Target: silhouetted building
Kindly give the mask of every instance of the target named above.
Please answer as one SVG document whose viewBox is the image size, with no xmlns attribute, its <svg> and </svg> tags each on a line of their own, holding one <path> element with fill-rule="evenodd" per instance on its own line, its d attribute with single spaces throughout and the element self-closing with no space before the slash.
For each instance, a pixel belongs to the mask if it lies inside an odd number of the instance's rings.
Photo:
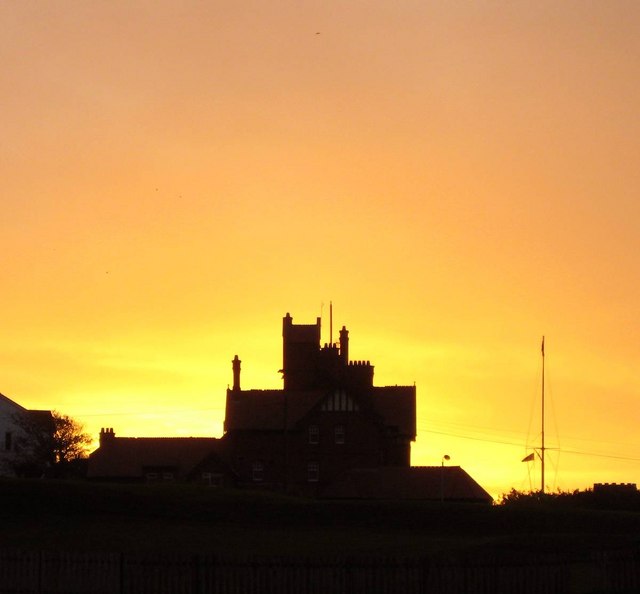
<svg viewBox="0 0 640 594">
<path fill-rule="evenodd" d="M 113 429 L 102 429 L 99 448 L 90 455 L 88 477 L 94 479 L 128 481 L 193 481 L 281 490 L 299 494 L 341 498 L 436 499 L 467 501 L 491 501 L 491 497 L 460 467 L 410 467 L 410 447 L 416 436 L 416 386 L 373 386 L 374 368 L 369 361 L 352 361 L 349 357 L 349 333 L 344 326 L 339 333 L 339 343 L 320 345 L 321 319 L 310 325 L 295 324 L 288 313 L 283 320 L 283 389 L 241 389 L 241 362 L 237 354 L 232 361 L 233 386 L 227 389 L 223 438 L 116 438 Z"/>
<path fill-rule="evenodd" d="M 594 493 L 610 495 L 629 494 L 633 494 L 637 493 L 637 487 L 636 483 L 595 483 L 593 489 Z"/>
<path fill-rule="evenodd" d="M 234 484 L 235 480 L 231 477 L 227 465 L 219 458 L 220 440 L 215 438 L 190 437 L 156 438 L 150 437 L 144 438 L 116 437 L 113 428 L 103 428 L 100 433 L 100 448 L 91 454 L 87 475 L 89 479 L 125 482 L 199 482 L 216 486 Z"/>
<path fill-rule="evenodd" d="M 53 430 L 53 418 L 50 410 L 29 410 L 0 393 L 0 476 L 32 475 L 35 473 L 40 474 L 46 469 L 40 468 L 36 469 L 31 461 L 31 450 L 38 445 L 32 441 L 38 437 L 37 433 L 41 432 L 50 435 Z"/>
<path fill-rule="evenodd" d="M 321 320 L 309 325 L 295 324 L 288 313 L 283 320 L 283 390 L 242 390 L 240 386 L 240 361 L 237 354 L 233 361 L 233 387 L 227 390 L 224 443 L 227 460 L 241 484 L 285 489 L 308 494 L 315 493 L 347 471 L 355 468 L 410 467 L 410 445 L 416 436 L 416 386 L 373 386 L 374 368 L 369 361 L 350 361 L 349 356 L 349 333 L 345 327 L 340 329 L 340 343 L 320 345 Z"/>
<path fill-rule="evenodd" d="M 429 500 L 451 501 L 473 503 L 490 503 L 494 500 L 478 483 L 459 466 L 433 466 L 431 467 L 382 467 L 371 469 L 355 469 L 347 472 L 333 483 L 329 485 L 320 493 L 321 497 L 335 499 Z"/>
<path fill-rule="evenodd" d="M 616 509 L 632 509 L 636 510 L 640 509 L 640 492 L 638 491 L 636 483 L 594 483 L 591 500 L 596 505 L 603 508 Z"/>
</svg>

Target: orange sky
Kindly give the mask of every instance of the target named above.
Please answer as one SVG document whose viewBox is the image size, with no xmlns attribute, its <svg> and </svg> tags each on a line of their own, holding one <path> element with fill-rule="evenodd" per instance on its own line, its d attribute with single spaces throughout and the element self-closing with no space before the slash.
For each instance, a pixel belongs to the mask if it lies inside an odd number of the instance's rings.
<svg viewBox="0 0 640 594">
<path fill-rule="evenodd" d="M 561 448 L 549 454 L 549 488 L 583 488 L 600 481 L 640 482 L 640 446 L 637 438 L 640 346 L 639 201 L 640 5 L 634 1 L 594 2 L 321 2 L 25 1 L 0 4 L 0 144 L 0 178 L 2 182 L 0 391 L 27 407 L 56 409 L 79 418 L 93 435 L 108 425 L 120 435 L 220 435 L 231 359 L 237 353 L 243 361 L 243 387 L 280 387 L 281 317 L 289 310 L 297 323 L 312 323 L 324 308 L 328 341 L 328 302 L 333 299 L 335 327 L 346 324 L 351 333 L 351 357 L 373 361 L 376 384 L 418 384 L 418 440 L 413 448 L 413 464 L 439 464 L 445 452 L 493 494 L 530 487 L 527 465 L 519 461 L 539 439 L 540 339 L 547 335 L 548 445 Z M 534 488 L 540 468 L 530 467 Z"/>
</svg>

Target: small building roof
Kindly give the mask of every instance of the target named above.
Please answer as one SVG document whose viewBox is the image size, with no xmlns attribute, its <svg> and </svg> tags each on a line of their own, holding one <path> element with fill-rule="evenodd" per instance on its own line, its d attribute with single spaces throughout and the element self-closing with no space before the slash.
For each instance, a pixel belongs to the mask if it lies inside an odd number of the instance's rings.
<svg viewBox="0 0 640 594">
<path fill-rule="evenodd" d="M 388 499 L 437 500 L 491 503 L 492 498 L 474 479 L 459 466 L 433 466 L 429 467 L 382 467 L 366 469 L 355 469 L 348 471 L 340 478 L 327 486 L 321 494 L 322 498 L 347 499 Z"/>
<path fill-rule="evenodd" d="M 190 437 L 186 438 L 178 437 L 165 438 L 149 437 L 132 438 L 128 437 L 115 437 L 90 454 L 87 476 L 91 478 L 133 479 L 143 477 L 147 468 L 165 468 L 176 473 L 176 478 L 187 478 L 199 465 L 212 456 L 216 456 L 219 448 L 219 440 L 215 438 Z"/>
</svg>

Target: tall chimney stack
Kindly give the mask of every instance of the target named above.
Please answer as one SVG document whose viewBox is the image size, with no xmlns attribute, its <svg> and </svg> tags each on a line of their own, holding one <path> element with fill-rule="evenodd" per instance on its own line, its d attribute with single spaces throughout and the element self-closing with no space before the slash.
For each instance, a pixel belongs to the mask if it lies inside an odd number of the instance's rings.
<svg viewBox="0 0 640 594">
<path fill-rule="evenodd" d="M 99 443 L 100 447 L 107 447 L 114 442 L 115 438 L 115 433 L 113 428 L 101 428 L 99 436 Z"/>
<path fill-rule="evenodd" d="M 240 391 L 240 376 L 241 362 L 238 357 L 236 354 L 232 362 L 233 374 L 233 391 Z"/>
<path fill-rule="evenodd" d="M 348 365 L 349 361 L 349 333 L 344 324 L 339 334 L 340 338 L 340 355 L 344 365 Z"/>
</svg>

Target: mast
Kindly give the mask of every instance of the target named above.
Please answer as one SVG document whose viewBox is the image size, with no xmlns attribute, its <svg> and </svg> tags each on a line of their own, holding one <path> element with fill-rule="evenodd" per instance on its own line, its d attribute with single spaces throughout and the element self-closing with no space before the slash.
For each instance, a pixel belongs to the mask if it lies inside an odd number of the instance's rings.
<svg viewBox="0 0 640 594">
<path fill-rule="evenodd" d="M 541 493 L 545 493 L 545 373 L 545 364 L 544 335 L 542 338 L 541 352 L 542 356 L 542 398 L 541 417 L 542 415 L 541 424 L 541 450 L 540 454 L 541 460 Z"/>
<path fill-rule="evenodd" d="M 333 321 L 333 314 L 332 301 L 330 301 L 330 339 L 329 343 L 332 347 L 333 343 L 332 335 Z"/>
</svg>

